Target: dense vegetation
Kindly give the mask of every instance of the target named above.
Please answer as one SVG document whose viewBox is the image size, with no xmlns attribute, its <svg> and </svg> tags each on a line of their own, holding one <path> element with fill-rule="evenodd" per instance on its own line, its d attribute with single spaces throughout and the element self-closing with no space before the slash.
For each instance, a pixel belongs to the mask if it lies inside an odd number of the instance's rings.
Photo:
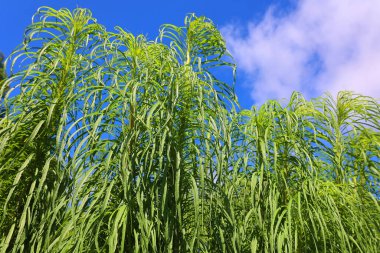
<svg viewBox="0 0 380 253">
<path fill-rule="evenodd" d="M 0 252 L 292 252 L 376 252 L 380 247 L 379 165 L 380 139 L 380 108 L 378 100 L 343 91 L 335 98 L 327 95 L 308 102 L 298 93 L 294 93 L 286 106 L 273 100 L 249 110 L 240 110 L 231 85 L 218 78 L 218 72 L 230 70 L 233 79 L 234 65 L 221 35 L 210 20 L 192 15 L 186 17 L 184 26 L 164 25 L 156 41 L 149 41 L 143 36 L 135 36 L 118 27 L 114 33 L 99 25 L 87 9 L 59 10 L 44 7 L 40 9 L 25 33 L 24 43 L 7 59 L 11 74 L 0 85 L 5 113 L 0 122 Z"/>
</svg>

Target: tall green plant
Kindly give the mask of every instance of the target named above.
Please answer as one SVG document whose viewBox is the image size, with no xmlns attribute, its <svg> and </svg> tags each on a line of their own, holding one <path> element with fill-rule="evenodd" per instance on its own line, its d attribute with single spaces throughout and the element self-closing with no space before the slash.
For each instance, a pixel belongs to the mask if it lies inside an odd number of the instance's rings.
<svg viewBox="0 0 380 253">
<path fill-rule="evenodd" d="M 163 25 L 156 41 L 149 41 L 143 36 L 135 36 L 118 27 L 111 33 L 96 22 L 88 9 L 77 9 L 72 12 L 66 9 L 56 10 L 44 6 L 37 13 L 32 24 L 26 30 L 24 42 L 10 57 L 11 69 L 20 63 L 21 69 L 14 71 L 4 83 L 12 88 L 8 93 L 4 89 L 6 114 L 0 122 L 0 203 L 1 207 L 0 244 L 2 252 L 312 252 L 374 252 L 379 246 L 379 206 L 378 199 L 379 169 L 379 105 L 377 100 L 344 92 L 339 94 L 337 101 L 327 96 L 308 102 L 295 92 L 286 107 L 272 100 L 258 108 L 236 112 L 237 101 L 232 86 L 217 78 L 217 71 L 230 67 L 234 76 L 234 65 L 219 32 L 209 19 L 192 15 L 186 17 L 184 26 Z"/>
<path fill-rule="evenodd" d="M 244 163 L 245 173 L 241 173 L 237 176 L 241 180 L 231 180 L 239 183 L 235 194 L 246 196 L 234 204 L 234 209 L 239 210 L 240 220 L 244 220 L 244 229 L 238 238 L 246 238 L 241 251 L 249 251 L 248 242 L 252 242 L 251 249 L 268 252 L 375 252 L 379 245 L 379 202 L 378 198 L 379 180 L 379 149 L 378 140 L 379 104 L 374 99 L 353 94 L 349 92 L 340 92 L 336 101 L 327 95 L 309 103 L 299 94 L 295 92 L 285 108 L 275 101 L 269 101 L 259 108 L 254 107 L 251 111 L 243 111 L 241 115 L 245 123 L 239 126 L 245 137 L 245 144 L 241 144 L 241 158 Z M 363 142 L 368 145 L 364 149 Z"/>
<path fill-rule="evenodd" d="M 214 163 L 216 151 L 224 134 L 218 127 L 228 123 L 226 107 L 233 107 L 232 89 L 213 76 L 212 69 L 218 66 L 233 65 L 225 61 L 227 54 L 223 39 L 210 20 L 188 15 L 184 27 L 163 26 L 158 40 L 169 40 L 165 43 L 148 41 L 142 36 L 136 37 L 118 27 L 116 33 L 108 32 L 96 23 L 87 10 L 78 9 L 73 12 L 42 7 L 36 17 L 36 21 L 27 29 L 25 43 L 14 55 L 12 59 L 28 61 L 25 69 L 13 74 L 7 82 L 21 90 L 20 94 L 7 100 L 9 110 L 8 125 L 4 132 L 1 166 L 4 180 L 10 183 L 3 188 L 3 245 L 12 245 L 14 252 L 26 247 L 35 251 L 53 249 L 59 252 L 82 250 L 102 250 L 183 251 L 210 247 L 206 236 L 209 217 L 199 218 L 206 208 L 205 201 L 200 199 L 215 180 L 207 183 L 206 179 L 221 174 L 224 161 L 217 167 Z"/>
<path fill-rule="evenodd" d="M 5 58 L 2 52 L 0 52 L 0 90 L 5 90 L 0 93 L 4 93 L 7 89 L 9 87 L 3 87 L 3 82 L 5 82 L 6 74 L 4 66 L 4 62 Z M 1 102 L 0 107 L 0 117 L 1 119 L 4 115 L 4 109 Z M 0 100 L 3 98 L 1 95 Z"/>
</svg>

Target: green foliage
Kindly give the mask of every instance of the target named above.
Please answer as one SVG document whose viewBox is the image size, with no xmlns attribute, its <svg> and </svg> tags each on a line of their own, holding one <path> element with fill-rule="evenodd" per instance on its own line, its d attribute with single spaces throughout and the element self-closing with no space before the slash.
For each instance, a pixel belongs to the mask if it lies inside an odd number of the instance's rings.
<svg viewBox="0 0 380 253">
<path fill-rule="evenodd" d="M 4 56 L 0 51 L 0 81 L 4 81 L 2 80 L 5 79 L 5 73 L 4 64 L 3 62 L 5 57 Z"/>
<path fill-rule="evenodd" d="M 0 252 L 308 252 L 375 252 L 380 247 L 379 166 L 379 103 L 375 99 L 341 91 L 336 100 L 327 95 L 309 102 L 296 92 L 285 107 L 273 100 L 250 110 L 236 111 L 237 101 L 232 87 L 216 77 L 215 71 L 229 66 L 234 74 L 234 65 L 219 32 L 210 20 L 192 15 L 186 17 L 184 26 L 164 25 L 156 41 L 149 41 L 143 36 L 135 36 L 119 27 L 112 33 L 96 22 L 87 9 L 77 9 L 72 12 L 66 9 L 56 10 L 46 7 L 40 9 L 25 34 L 24 43 L 10 57 L 11 69 L 19 63 L 21 67 L 2 83 L 13 88 L 0 91 L 5 98 L 6 115 L 0 122 Z"/>
<path fill-rule="evenodd" d="M 6 78 L 6 74 L 4 66 L 4 60 L 5 58 L 1 51 L 0 54 L 0 90 L 5 90 L 1 93 L 3 93 L 7 91 L 6 87 L 3 86 L 3 83 Z M 1 96 L 0 98 L 2 98 Z"/>
</svg>

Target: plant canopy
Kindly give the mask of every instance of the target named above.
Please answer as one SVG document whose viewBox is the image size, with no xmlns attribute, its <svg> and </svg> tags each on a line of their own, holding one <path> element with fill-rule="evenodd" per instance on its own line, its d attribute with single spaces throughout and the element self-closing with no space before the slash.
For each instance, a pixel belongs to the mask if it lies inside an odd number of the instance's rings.
<svg viewBox="0 0 380 253">
<path fill-rule="evenodd" d="M 0 120 L 0 252 L 272 252 L 377 252 L 380 248 L 380 178 L 379 163 L 380 141 L 380 107 L 377 99 L 342 90 L 335 98 L 327 94 L 309 101 L 295 91 L 285 106 L 272 100 L 248 110 L 240 108 L 233 87 L 235 66 L 220 33 L 211 20 L 191 14 L 186 17 L 183 26 L 163 25 L 156 40 L 152 41 L 141 35 L 135 36 L 117 26 L 112 33 L 96 22 L 88 9 L 54 9 L 42 6 L 33 18 L 32 24 L 26 29 L 23 43 L 6 60 L 10 75 L 1 74 L 0 91 L 4 112 Z M 229 82 L 219 76 L 230 72 Z"/>
</svg>

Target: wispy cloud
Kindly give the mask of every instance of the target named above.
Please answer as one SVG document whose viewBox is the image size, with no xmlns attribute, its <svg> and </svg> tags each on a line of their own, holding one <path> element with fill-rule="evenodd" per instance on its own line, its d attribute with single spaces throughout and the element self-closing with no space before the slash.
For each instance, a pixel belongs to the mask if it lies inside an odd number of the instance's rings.
<svg viewBox="0 0 380 253">
<path fill-rule="evenodd" d="M 327 91 L 335 94 L 341 90 L 351 90 L 362 94 L 380 97 L 380 0 L 303 0 L 291 12 L 279 15 L 279 10 L 272 6 L 260 22 L 250 23 L 244 27 L 234 24 L 223 27 L 222 32 L 225 36 L 229 48 L 236 60 L 240 69 L 245 73 L 247 82 L 251 90 L 251 94 L 256 103 L 261 103 L 268 99 L 275 99 L 288 98 L 293 90 L 300 91 L 308 97 L 315 97 Z"/>
</svg>

